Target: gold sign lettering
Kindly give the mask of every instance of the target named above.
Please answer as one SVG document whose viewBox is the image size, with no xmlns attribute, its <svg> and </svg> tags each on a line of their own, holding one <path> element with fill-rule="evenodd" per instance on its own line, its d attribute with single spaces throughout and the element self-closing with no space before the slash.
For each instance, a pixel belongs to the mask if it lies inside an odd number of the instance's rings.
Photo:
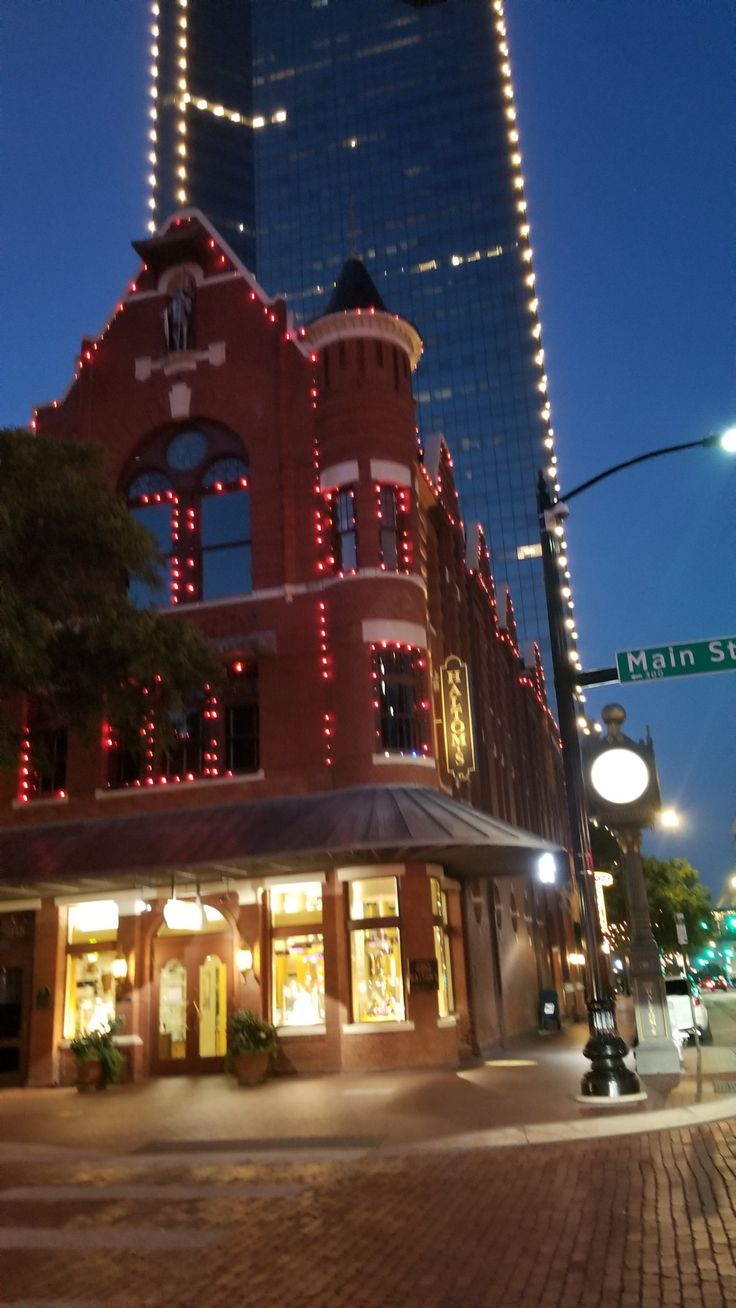
<svg viewBox="0 0 736 1308">
<path fill-rule="evenodd" d="M 455 655 L 450 655 L 441 668 L 442 702 L 447 764 L 448 770 L 459 780 L 467 780 L 471 772 L 475 771 L 474 745 L 467 665 Z"/>
</svg>

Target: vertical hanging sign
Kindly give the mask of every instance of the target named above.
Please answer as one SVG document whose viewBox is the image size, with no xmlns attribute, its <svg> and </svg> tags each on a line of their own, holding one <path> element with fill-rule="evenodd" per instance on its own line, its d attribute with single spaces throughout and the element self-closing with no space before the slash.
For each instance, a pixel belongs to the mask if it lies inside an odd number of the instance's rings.
<svg viewBox="0 0 736 1308">
<path fill-rule="evenodd" d="M 447 766 L 450 773 L 459 781 L 467 780 L 472 772 L 476 771 L 471 707 L 467 666 L 457 655 L 450 655 L 441 666 L 441 682 L 442 704 Z"/>
</svg>

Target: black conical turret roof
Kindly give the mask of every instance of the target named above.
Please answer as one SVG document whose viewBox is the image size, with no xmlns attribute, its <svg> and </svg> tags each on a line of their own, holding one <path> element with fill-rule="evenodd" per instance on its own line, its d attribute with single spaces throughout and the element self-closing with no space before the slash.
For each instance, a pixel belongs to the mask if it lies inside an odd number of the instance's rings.
<svg viewBox="0 0 736 1308">
<path fill-rule="evenodd" d="M 346 259 L 323 315 L 359 309 L 374 309 L 381 312 L 387 312 L 386 305 L 362 261 L 356 257 Z"/>
</svg>

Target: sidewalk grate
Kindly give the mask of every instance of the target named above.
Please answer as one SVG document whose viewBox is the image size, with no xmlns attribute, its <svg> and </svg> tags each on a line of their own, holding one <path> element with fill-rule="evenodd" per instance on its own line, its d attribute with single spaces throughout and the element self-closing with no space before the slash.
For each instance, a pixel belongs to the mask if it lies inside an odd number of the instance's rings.
<svg viewBox="0 0 736 1308">
<path fill-rule="evenodd" d="M 714 1079 L 713 1084 L 714 1091 L 717 1093 L 722 1094 L 736 1095 L 736 1081 L 732 1080 L 726 1080 Z"/>
</svg>

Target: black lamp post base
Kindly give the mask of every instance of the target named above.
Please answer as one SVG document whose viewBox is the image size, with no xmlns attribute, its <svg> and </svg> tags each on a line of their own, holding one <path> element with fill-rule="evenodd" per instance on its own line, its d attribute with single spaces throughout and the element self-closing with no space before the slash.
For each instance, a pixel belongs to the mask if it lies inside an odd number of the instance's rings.
<svg viewBox="0 0 736 1308">
<path fill-rule="evenodd" d="M 623 1060 L 629 1049 L 616 1029 L 613 1003 L 606 999 L 589 1001 L 588 1012 L 591 1034 L 583 1052 L 585 1057 L 590 1060 L 591 1066 L 582 1079 L 580 1097 L 587 1099 L 592 1097 L 613 1101 L 646 1097 L 636 1073 L 627 1067 Z"/>
<path fill-rule="evenodd" d="M 622 1109 L 646 1101 L 648 1097 L 646 1090 L 635 1093 L 614 1096 L 587 1094 L 581 1093 L 574 1097 L 583 1107 L 594 1108 L 603 1108 Z"/>
</svg>

